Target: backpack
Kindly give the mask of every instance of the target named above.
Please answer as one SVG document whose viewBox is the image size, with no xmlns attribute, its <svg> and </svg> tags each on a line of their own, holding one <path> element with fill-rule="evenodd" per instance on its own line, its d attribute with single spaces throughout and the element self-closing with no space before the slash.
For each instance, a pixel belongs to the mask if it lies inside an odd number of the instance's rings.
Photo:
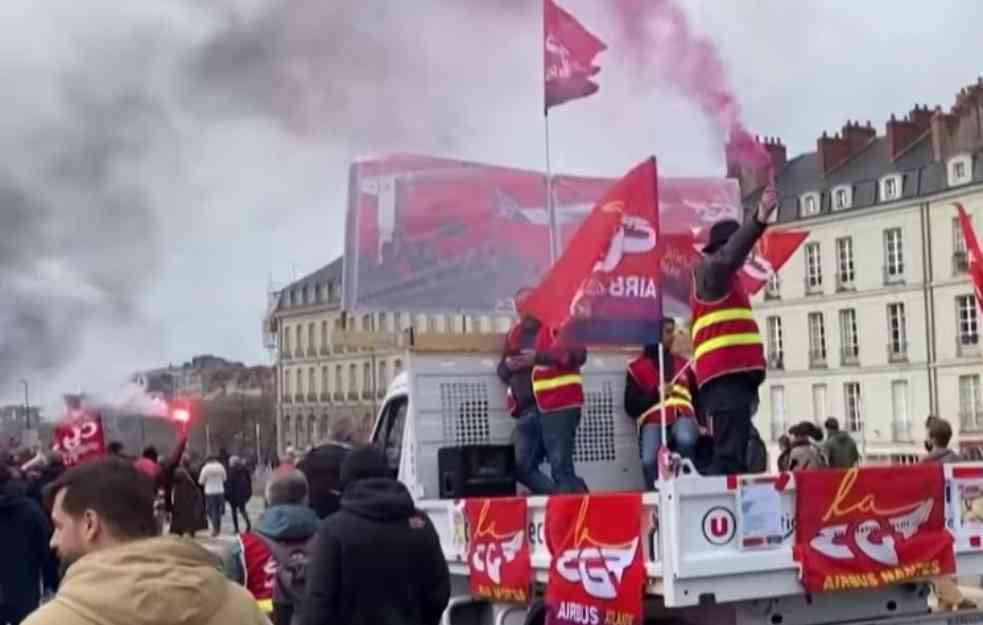
<svg viewBox="0 0 983 625">
<path fill-rule="evenodd" d="M 306 590 L 307 583 L 306 570 L 311 556 L 313 544 L 316 538 L 316 533 L 305 541 L 288 543 L 279 543 L 256 532 L 256 535 L 266 544 L 277 567 L 274 588 L 273 601 L 275 608 L 288 608 L 292 618 L 291 622 L 299 622 L 303 600 Z"/>
<path fill-rule="evenodd" d="M 750 428 L 746 456 L 746 464 L 749 473 L 764 473 L 768 471 L 768 453 L 767 448 L 756 428 L 752 425 Z"/>
</svg>

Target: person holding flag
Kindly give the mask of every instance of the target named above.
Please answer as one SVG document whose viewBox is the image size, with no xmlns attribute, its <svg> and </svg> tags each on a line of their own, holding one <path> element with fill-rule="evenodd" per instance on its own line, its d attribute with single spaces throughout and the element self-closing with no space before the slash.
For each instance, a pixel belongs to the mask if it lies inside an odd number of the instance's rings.
<svg viewBox="0 0 983 625">
<path fill-rule="evenodd" d="M 512 437 L 515 450 L 517 479 L 534 494 L 573 493 L 587 492 L 587 485 L 575 472 L 573 457 L 575 436 L 580 420 L 584 397 L 580 369 L 586 361 L 586 350 L 582 348 L 567 348 L 559 342 L 556 331 L 544 324 L 527 309 L 526 302 L 533 289 L 523 287 L 515 295 L 514 304 L 519 321 L 509 330 L 503 355 L 497 370 L 499 377 L 507 386 L 507 402 L 510 413 L 517 421 Z M 550 478 L 538 469 L 545 458 L 550 464 Z"/>
<path fill-rule="evenodd" d="M 708 243 L 703 249 L 703 258 L 694 266 L 691 299 L 692 319 L 691 330 L 694 352 L 692 365 L 698 386 L 697 399 L 706 415 L 714 438 L 713 459 L 706 473 L 714 476 L 747 473 L 747 453 L 753 409 L 758 400 L 758 388 L 765 378 L 766 364 L 761 336 L 752 312 L 749 296 L 739 274 L 755 244 L 764 234 L 769 220 L 777 207 L 777 195 L 773 177 L 766 187 L 758 205 L 743 225 L 734 220 L 723 220 L 712 226 Z"/>
<path fill-rule="evenodd" d="M 695 378 L 688 362 L 672 353 L 676 326 L 674 318 L 666 317 L 663 321 L 661 342 L 647 345 L 642 354 L 629 364 L 627 373 L 624 400 L 625 412 L 638 423 L 643 473 L 647 488 L 652 488 L 659 476 L 658 463 L 658 451 L 663 444 L 661 423 L 664 410 L 670 447 L 684 458 L 694 459 L 700 432 L 694 405 L 696 387 Z M 664 377 L 660 377 L 659 354 L 660 348 L 664 353 L 663 359 L 665 366 Z M 664 405 L 660 400 L 663 389 L 665 393 Z M 665 382 L 667 388 L 661 388 Z"/>
</svg>

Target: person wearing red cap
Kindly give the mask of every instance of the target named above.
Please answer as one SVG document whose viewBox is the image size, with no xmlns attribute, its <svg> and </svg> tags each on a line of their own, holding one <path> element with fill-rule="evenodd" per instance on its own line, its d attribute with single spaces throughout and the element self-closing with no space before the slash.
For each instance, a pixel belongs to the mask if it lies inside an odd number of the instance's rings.
<svg viewBox="0 0 983 625">
<path fill-rule="evenodd" d="M 751 310 L 750 299 L 739 278 L 739 272 L 756 243 L 764 233 L 768 222 L 777 207 L 777 196 L 773 180 L 765 188 L 756 210 L 741 224 L 733 220 L 724 220 L 713 225 L 702 259 L 694 268 L 691 302 L 692 314 L 693 366 L 698 388 L 698 400 L 712 427 L 715 454 L 707 472 L 714 475 L 747 473 L 747 452 L 753 409 L 758 400 L 758 386 L 763 382 L 766 368 L 762 340 Z"/>
</svg>

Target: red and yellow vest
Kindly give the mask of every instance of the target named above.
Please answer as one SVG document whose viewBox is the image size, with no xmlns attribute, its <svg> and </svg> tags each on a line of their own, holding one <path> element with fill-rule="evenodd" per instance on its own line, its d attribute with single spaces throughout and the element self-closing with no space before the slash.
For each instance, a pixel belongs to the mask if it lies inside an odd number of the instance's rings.
<svg viewBox="0 0 983 625">
<path fill-rule="evenodd" d="M 582 385 L 582 377 L 578 368 L 570 368 L 555 366 L 535 365 L 531 371 L 531 380 L 533 393 L 539 412 L 549 412 L 583 406 L 584 396 Z M 541 326 L 537 334 L 533 347 L 538 353 L 557 347 L 556 333 L 545 326 Z M 507 351 L 514 352 L 524 348 L 521 344 L 522 329 L 521 321 L 512 327 L 507 337 Z M 507 407 L 511 415 L 517 418 L 518 406 L 510 386 L 507 392 Z"/>
<path fill-rule="evenodd" d="M 695 418 L 691 386 L 692 378 L 690 372 L 685 372 L 677 376 L 687 366 L 687 362 L 673 354 L 667 364 L 672 370 L 672 376 L 676 378 L 672 386 L 668 388 L 664 399 L 666 424 L 671 425 L 679 418 L 686 417 Z M 661 385 L 657 362 L 643 354 L 630 363 L 628 369 L 629 373 L 642 391 L 647 394 L 658 394 Z M 652 423 L 661 424 L 663 403 L 658 401 L 644 412 L 637 419 L 638 428 Z"/>
<path fill-rule="evenodd" d="M 692 317 L 691 331 L 693 346 L 693 366 L 698 386 L 702 388 L 704 384 L 720 376 L 743 372 L 765 371 L 764 349 L 758 326 L 753 316 L 749 298 L 736 274 L 732 279 L 728 294 L 721 299 L 711 302 L 704 302 L 696 296 L 695 282 L 691 297 Z"/>
<path fill-rule="evenodd" d="M 243 562 L 243 568 L 245 576 L 245 586 L 256 600 L 261 610 L 268 615 L 272 613 L 274 590 L 277 571 L 277 563 L 270 550 L 261 538 L 256 536 L 251 532 L 245 532 L 239 538 L 242 546 Z"/>
</svg>

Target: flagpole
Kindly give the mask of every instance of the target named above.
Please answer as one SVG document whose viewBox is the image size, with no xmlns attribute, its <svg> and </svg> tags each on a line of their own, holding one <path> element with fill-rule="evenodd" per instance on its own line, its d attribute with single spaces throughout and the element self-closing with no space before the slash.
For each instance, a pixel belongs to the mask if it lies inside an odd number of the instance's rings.
<svg viewBox="0 0 983 625">
<path fill-rule="evenodd" d="M 545 147 L 545 175 L 546 205 L 548 221 L 550 267 L 555 263 L 559 255 L 558 226 L 557 222 L 556 209 L 553 199 L 552 184 L 550 126 L 549 122 L 548 109 L 544 109 Z"/>
</svg>

